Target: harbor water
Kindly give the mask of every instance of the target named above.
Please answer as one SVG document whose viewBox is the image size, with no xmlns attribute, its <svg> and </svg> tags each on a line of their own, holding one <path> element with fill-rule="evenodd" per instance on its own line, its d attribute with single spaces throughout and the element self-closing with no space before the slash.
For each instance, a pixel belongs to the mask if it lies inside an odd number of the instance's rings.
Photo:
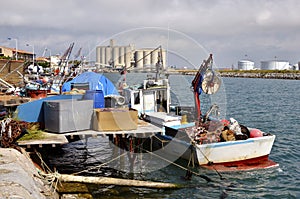
<svg viewBox="0 0 300 199">
<path fill-rule="evenodd" d="M 260 170 L 232 172 L 220 172 L 220 176 L 216 171 L 196 168 L 196 171 L 210 178 L 213 182 L 208 182 L 204 179 L 194 175 L 190 181 L 182 180 L 187 172 L 176 165 L 187 166 L 187 161 L 179 159 L 175 164 L 168 164 L 164 167 L 148 172 L 146 168 L 138 168 L 134 175 L 134 179 L 178 183 L 186 185 L 186 188 L 174 190 L 164 190 L 128 187 L 106 186 L 91 186 L 89 189 L 94 198 L 271 198 L 300 198 L 300 158 L 299 154 L 300 126 L 300 82 L 296 80 L 262 79 L 247 78 L 222 78 L 223 83 L 219 95 L 215 98 L 202 94 L 202 105 L 204 112 L 213 103 L 219 103 L 221 111 L 226 112 L 220 117 L 234 118 L 240 123 L 249 127 L 257 128 L 276 135 L 276 139 L 269 158 L 279 164 L 278 167 Z M 98 166 L 112 159 L 113 150 L 107 137 L 99 137 L 84 139 L 65 145 L 59 150 L 48 153 L 47 157 L 50 165 L 55 168 L 61 173 L 74 173 L 89 168 L 94 168 L 81 174 L 96 176 L 129 177 L 129 173 L 111 167 L 107 165 Z M 193 76 L 171 75 L 170 80 L 173 101 L 173 105 L 194 106 L 193 95 L 190 86 Z M 147 75 L 143 73 L 128 73 L 127 78 L 127 84 L 133 84 L 140 83 Z M 116 84 L 121 77 L 119 74 L 106 74 L 108 78 Z M 152 164 L 162 164 L 163 160 L 153 158 Z"/>
</svg>

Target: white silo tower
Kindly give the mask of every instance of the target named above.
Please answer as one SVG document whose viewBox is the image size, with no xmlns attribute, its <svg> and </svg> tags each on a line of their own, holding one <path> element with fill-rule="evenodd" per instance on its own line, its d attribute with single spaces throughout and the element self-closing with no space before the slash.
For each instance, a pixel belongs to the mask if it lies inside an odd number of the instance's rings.
<svg viewBox="0 0 300 199">
<path fill-rule="evenodd" d="M 138 50 L 135 52 L 135 56 L 136 68 L 143 68 L 143 50 Z"/>
<path fill-rule="evenodd" d="M 101 66 L 104 66 L 105 64 L 105 47 L 101 46 L 100 49 L 100 62 Z"/>
<path fill-rule="evenodd" d="M 113 49 L 113 55 L 112 58 L 113 56 L 114 67 L 119 66 L 119 47 L 117 46 L 112 47 Z"/>
<path fill-rule="evenodd" d="M 151 67 L 155 67 L 157 62 L 158 62 L 158 51 L 159 53 L 158 49 L 153 51 L 152 50 L 151 57 Z"/>
<path fill-rule="evenodd" d="M 127 68 L 131 67 L 132 56 L 132 52 L 133 48 L 132 47 L 134 46 L 128 45 L 130 46 L 126 46 L 125 49 L 124 59 L 125 65 Z"/>
<path fill-rule="evenodd" d="M 151 50 L 147 49 L 144 49 L 143 52 L 144 59 L 143 57 L 144 65 L 144 67 L 151 67 L 151 63 L 150 65 L 151 61 Z"/>
<path fill-rule="evenodd" d="M 111 54 L 112 54 L 111 50 L 112 51 L 111 47 L 105 47 L 105 64 L 110 65 L 112 57 Z"/>
<path fill-rule="evenodd" d="M 99 63 L 99 66 L 101 66 L 100 63 L 101 56 L 101 52 L 100 49 L 102 48 L 98 47 L 96 49 L 96 63 Z"/>
<path fill-rule="evenodd" d="M 123 47 L 120 47 L 119 52 L 119 61 L 120 65 L 126 66 L 125 65 L 125 47 L 121 46 Z"/>
</svg>

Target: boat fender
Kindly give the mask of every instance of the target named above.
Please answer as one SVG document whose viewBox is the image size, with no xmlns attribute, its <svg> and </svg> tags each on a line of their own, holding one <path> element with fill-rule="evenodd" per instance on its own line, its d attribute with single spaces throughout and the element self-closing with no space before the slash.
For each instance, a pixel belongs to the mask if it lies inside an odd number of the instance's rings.
<svg viewBox="0 0 300 199">
<path fill-rule="evenodd" d="M 250 138 L 255 138 L 264 136 L 263 135 L 263 133 L 258 129 L 251 129 L 250 132 Z"/>
</svg>

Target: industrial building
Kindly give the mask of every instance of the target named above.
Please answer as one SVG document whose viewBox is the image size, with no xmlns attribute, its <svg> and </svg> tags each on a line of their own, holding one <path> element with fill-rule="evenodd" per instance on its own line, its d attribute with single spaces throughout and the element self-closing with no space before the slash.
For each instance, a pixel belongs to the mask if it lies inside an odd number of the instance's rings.
<svg viewBox="0 0 300 199">
<path fill-rule="evenodd" d="M 148 48 L 144 48 L 146 49 L 140 49 L 135 51 L 134 54 L 134 63 L 135 63 L 134 67 L 138 69 L 148 68 L 155 68 L 159 58 L 160 58 L 160 49 L 156 48 L 157 49 Z M 166 51 L 164 50 L 162 50 L 162 67 L 165 68 L 166 64 Z"/>
<path fill-rule="evenodd" d="M 269 61 L 261 61 L 261 70 L 287 70 L 291 69 L 291 67 L 288 61 L 276 60 L 273 60 Z"/>
<path fill-rule="evenodd" d="M 165 68 L 166 64 L 166 51 L 158 48 L 151 48 L 135 49 L 135 47 L 132 43 L 126 46 L 116 46 L 114 40 L 110 40 L 109 46 L 98 46 L 96 49 L 96 66 L 102 68 L 107 67 L 105 68 L 110 68 L 119 69 L 124 67 L 128 68 L 137 69 L 148 69 L 156 66 L 161 53 L 162 55 L 162 67 Z"/>
<path fill-rule="evenodd" d="M 114 40 L 110 40 L 110 45 L 108 46 L 98 46 L 96 49 L 96 66 L 98 66 L 102 68 L 104 67 L 121 68 L 125 66 L 126 67 L 130 67 L 133 60 L 134 45 L 122 46 L 115 46 Z"/>
<path fill-rule="evenodd" d="M 253 70 L 255 68 L 254 63 L 254 62 L 247 60 L 241 60 L 239 61 L 238 62 L 238 69 L 241 70 Z"/>
</svg>

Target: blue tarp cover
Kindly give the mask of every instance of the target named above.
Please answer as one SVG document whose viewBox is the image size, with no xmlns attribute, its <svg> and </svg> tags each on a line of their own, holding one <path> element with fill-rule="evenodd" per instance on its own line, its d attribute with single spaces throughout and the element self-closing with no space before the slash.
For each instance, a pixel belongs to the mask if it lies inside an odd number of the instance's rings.
<svg viewBox="0 0 300 199">
<path fill-rule="evenodd" d="M 85 72 L 76 77 L 70 81 L 67 82 L 63 84 L 62 88 L 62 92 L 66 92 L 71 90 L 71 83 L 89 83 L 89 89 L 92 90 L 102 90 L 104 95 L 104 96 L 109 95 L 119 95 L 119 94 L 113 83 L 103 75 L 93 72 Z"/>
</svg>

